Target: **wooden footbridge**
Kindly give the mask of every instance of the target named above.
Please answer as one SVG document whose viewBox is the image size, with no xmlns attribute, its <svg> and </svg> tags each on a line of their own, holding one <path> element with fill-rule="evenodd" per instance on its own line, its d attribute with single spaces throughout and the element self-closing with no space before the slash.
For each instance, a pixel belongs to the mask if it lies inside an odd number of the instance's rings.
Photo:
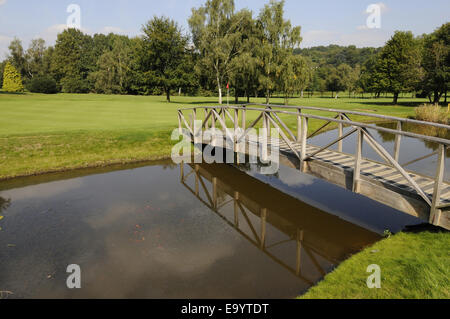
<svg viewBox="0 0 450 319">
<path fill-rule="evenodd" d="M 253 144 L 257 143 L 260 159 L 267 160 L 270 148 L 278 147 L 280 152 L 280 163 L 313 175 L 379 202 L 443 228 L 450 229 L 450 181 L 444 180 L 446 151 L 450 145 L 450 140 L 411 132 L 404 130 L 405 123 L 436 129 L 450 130 L 450 126 L 376 114 L 325 108 L 247 104 L 242 106 L 205 106 L 178 110 L 178 116 L 180 133 L 188 134 L 195 144 L 226 145 L 237 153 L 248 154 Z M 437 151 L 419 158 L 411 159 L 406 163 L 400 163 L 402 137 L 414 138 L 433 143 L 437 146 Z M 407 169 L 408 165 L 434 156 L 438 157 L 434 176 L 428 176 Z M 333 124 L 338 127 L 338 137 L 322 147 L 309 144 L 311 138 Z M 393 155 L 377 141 L 369 130 L 395 135 L 395 145 Z M 371 117 L 375 121 L 396 122 L 395 130 L 350 119 L 357 116 Z M 357 135 L 354 154 L 343 152 L 343 141 L 353 135 Z M 383 161 L 379 161 L 363 157 L 363 147 L 366 145 L 373 149 Z M 324 122 L 322 126 L 312 134 L 308 134 L 308 127 L 311 120 Z M 256 141 L 252 134 L 257 127 L 262 128 L 262 132 Z M 217 137 L 231 142 L 231 148 L 229 143 L 217 143 Z M 214 132 L 207 139 L 203 134 L 206 130 Z M 271 136 L 272 128 L 276 129 L 278 138 Z M 321 116 L 325 112 L 333 116 Z M 349 128 L 348 132 L 344 133 L 344 128 Z M 296 123 L 289 126 L 285 123 Z M 250 122 L 247 118 L 255 119 Z M 337 150 L 332 148 L 337 145 Z"/>
</svg>

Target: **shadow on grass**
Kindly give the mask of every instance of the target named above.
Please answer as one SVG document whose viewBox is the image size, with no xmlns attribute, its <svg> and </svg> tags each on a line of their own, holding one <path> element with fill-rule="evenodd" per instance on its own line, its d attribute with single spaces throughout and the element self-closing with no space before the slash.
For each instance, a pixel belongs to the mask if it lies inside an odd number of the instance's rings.
<svg viewBox="0 0 450 319">
<path fill-rule="evenodd" d="M 0 90 L 0 95 L 27 95 L 27 93 L 25 92 L 7 92 Z"/>
<path fill-rule="evenodd" d="M 425 101 L 400 101 L 395 105 L 391 102 L 382 101 L 378 101 L 375 99 L 370 99 L 370 102 L 352 101 L 350 101 L 347 103 L 362 104 L 373 106 L 390 106 L 390 107 L 394 106 L 413 107 L 417 107 L 426 103 Z"/>
<path fill-rule="evenodd" d="M 413 233 L 415 234 L 424 232 L 437 233 L 448 233 L 449 231 L 443 228 L 426 223 L 425 223 L 417 225 L 408 226 L 407 225 L 403 231 L 405 233 Z"/>
</svg>

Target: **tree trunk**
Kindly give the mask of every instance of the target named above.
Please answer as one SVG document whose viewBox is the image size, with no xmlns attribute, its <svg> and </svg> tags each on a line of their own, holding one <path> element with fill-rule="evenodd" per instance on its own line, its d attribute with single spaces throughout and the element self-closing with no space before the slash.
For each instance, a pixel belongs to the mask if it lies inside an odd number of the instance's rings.
<svg viewBox="0 0 450 319">
<path fill-rule="evenodd" d="M 170 89 L 168 88 L 165 89 L 166 93 L 166 96 L 167 102 L 171 103 L 170 102 Z"/>
<path fill-rule="evenodd" d="M 239 104 L 239 96 L 238 91 L 239 90 L 235 89 L 235 104 Z"/>
<path fill-rule="evenodd" d="M 220 79 L 219 75 L 217 75 L 217 79 L 216 77 L 217 82 L 219 97 L 219 105 L 222 105 L 223 101 L 222 95 L 222 91 Z"/>
<path fill-rule="evenodd" d="M 433 102 L 436 106 L 437 105 L 439 104 L 441 95 L 440 95 L 438 91 L 434 91 L 434 100 Z"/>
<path fill-rule="evenodd" d="M 270 101 L 270 90 L 267 90 L 266 93 L 266 104 L 268 105 Z"/>
<path fill-rule="evenodd" d="M 396 105 L 397 105 L 398 101 L 399 93 L 397 92 L 394 93 L 393 104 Z"/>
</svg>

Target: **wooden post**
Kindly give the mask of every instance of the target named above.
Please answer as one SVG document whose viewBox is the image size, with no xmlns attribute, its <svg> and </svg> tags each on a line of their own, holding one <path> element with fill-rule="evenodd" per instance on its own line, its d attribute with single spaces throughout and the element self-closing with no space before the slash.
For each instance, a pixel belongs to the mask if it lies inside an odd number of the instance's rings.
<svg viewBox="0 0 450 319">
<path fill-rule="evenodd" d="M 238 136 L 239 122 L 238 124 L 239 118 L 239 113 L 238 109 L 235 109 L 234 116 L 234 152 L 237 153 L 239 152 L 238 141 Z M 236 157 L 239 158 L 239 156 Z M 238 162 L 237 164 L 239 164 Z"/>
<path fill-rule="evenodd" d="M 343 134 L 343 123 L 339 123 L 338 126 L 339 139 L 340 138 L 342 138 Z M 338 143 L 338 150 L 339 152 L 343 152 L 343 140 L 340 140 Z M 343 120 L 342 114 L 339 114 L 338 120 Z"/>
<path fill-rule="evenodd" d="M 208 130 L 209 128 L 209 119 L 208 121 L 206 120 L 208 116 L 208 109 L 205 108 L 204 110 L 205 112 L 205 129 Z"/>
<path fill-rule="evenodd" d="M 360 189 L 360 180 L 361 166 L 362 156 L 363 140 L 364 140 L 363 136 L 363 132 L 359 127 L 358 129 L 358 134 L 356 150 L 355 159 L 355 164 L 353 178 L 353 192 L 359 193 Z"/>
<path fill-rule="evenodd" d="M 297 229 L 297 236 L 296 241 L 297 241 L 296 266 L 296 274 L 298 277 L 301 273 L 301 256 L 302 244 L 304 237 L 304 231 L 302 230 Z"/>
<path fill-rule="evenodd" d="M 443 144 L 439 145 L 438 156 L 437 169 L 434 189 L 433 196 L 432 205 L 430 215 L 430 223 L 434 225 L 439 225 L 441 216 L 441 210 L 437 208 L 440 204 L 440 200 L 445 169 L 445 158 L 446 148 Z"/>
<path fill-rule="evenodd" d="M 182 128 L 181 117 L 180 112 L 178 112 L 178 118 L 179 130 L 179 134 L 181 135 L 183 131 L 182 132 Z"/>
<path fill-rule="evenodd" d="M 223 122 L 225 125 L 224 131 L 224 135 L 225 137 L 227 133 L 226 116 L 225 107 L 222 107 L 222 116 Z"/>
<path fill-rule="evenodd" d="M 246 107 L 244 106 L 241 112 L 242 116 L 241 114 L 242 118 L 242 129 L 244 133 L 246 129 Z"/>
<path fill-rule="evenodd" d="M 301 109 L 298 109 L 299 116 L 298 114 L 297 119 L 297 142 L 301 143 L 301 139 L 302 131 L 301 132 L 302 125 L 302 119 L 301 115 L 302 111 Z"/>
<path fill-rule="evenodd" d="M 236 228 L 240 227 L 239 226 L 239 213 L 238 208 L 239 210 L 238 204 L 239 198 L 239 194 L 238 192 L 234 192 L 234 220 Z"/>
<path fill-rule="evenodd" d="M 261 245 L 261 249 L 264 250 L 265 248 L 266 230 L 267 211 L 267 210 L 268 209 L 265 208 L 261 209 Z"/>
<path fill-rule="evenodd" d="M 397 163 L 399 161 L 400 151 L 400 147 L 402 136 L 399 134 L 398 133 L 395 137 L 394 154 L 394 158 Z M 397 124 L 397 129 L 398 131 L 402 131 L 402 122 L 399 121 Z"/>
<path fill-rule="evenodd" d="M 180 163 L 180 169 L 181 183 L 184 183 L 185 179 L 184 178 L 184 163 L 182 163 L 184 162 Z"/>
<path fill-rule="evenodd" d="M 212 127 L 211 128 L 212 136 L 211 145 L 214 147 L 216 147 L 216 117 L 214 112 L 212 112 L 212 116 L 211 123 Z"/>
<path fill-rule="evenodd" d="M 197 137 L 198 133 L 196 129 L 196 124 L 195 124 L 197 117 L 197 109 L 193 109 L 192 120 L 192 128 L 194 136 L 193 139 L 194 137 L 194 144 L 198 143 L 197 142 Z"/>
<path fill-rule="evenodd" d="M 306 117 L 302 117 L 302 127 L 301 132 L 302 130 L 301 137 L 301 153 L 300 155 L 301 157 L 300 169 L 303 173 L 306 169 L 306 166 L 305 159 L 307 156 L 306 151 L 307 153 L 306 145 L 307 147 L 308 127 L 308 120 L 310 120 Z"/>
<path fill-rule="evenodd" d="M 268 121 L 266 113 L 264 111 L 263 116 L 263 135 L 262 137 L 260 136 L 262 150 L 261 151 L 262 154 L 261 155 L 262 159 L 264 162 L 267 161 L 268 157 L 268 143 L 267 145 L 268 140 L 268 136 L 267 127 Z"/>
</svg>

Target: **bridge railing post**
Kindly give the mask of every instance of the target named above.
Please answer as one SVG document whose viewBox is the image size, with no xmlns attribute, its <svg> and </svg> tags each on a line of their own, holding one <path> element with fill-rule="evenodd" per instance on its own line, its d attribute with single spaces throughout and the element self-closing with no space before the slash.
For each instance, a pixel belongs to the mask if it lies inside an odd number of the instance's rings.
<svg viewBox="0 0 450 319">
<path fill-rule="evenodd" d="M 306 162 L 305 160 L 307 156 L 306 151 L 307 153 L 307 147 L 308 129 L 308 125 L 309 119 L 305 116 L 303 117 L 302 118 L 301 139 L 301 155 L 300 153 L 301 158 L 300 169 L 302 172 L 305 171 L 306 167 Z"/>
<path fill-rule="evenodd" d="M 339 138 L 342 138 L 343 136 L 343 123 L 338 123 L 338 130 Z M 338 143 L 338 151 L 341 152 L 343 151 L 343 140 L 340 140 Z M 341 113 L 339 113 L 338 118 L 339 120 L 343 120 L 343 117 Z"/>
<path fill-rule="evenodd" d="M 302 119 L 301 115 L 302 111 L 301 109 L 298 109 L 297 121 L 297 142 L 301 143 L 301 137 L 302 133 L 301 128 L 302 130 Z"/>
<path fill-rule="evenodd" d="M 264 162 L 266 162 L 268 158 L 268 131 L 267 133 L 268 127 L 268 122 L 267 115 L 265 111 L 263 111 L 263 115 L 262 119 L 263 121 L 263 125 L 262 136 L 260 136 L 261 152 L 261 157 Z"/>
<path fill-rule="evenodd" d="M 191 120 L 192 122 L 191 126 L 193 131 L 193 141 L 195 145 L 197 142 L 197 137 L 198 133 L 196 129 L 196 123 L 195 125 L 197 118 L 197 110 L 198 109 L 194 108 L 192 114 Z"/>
<path fill-rule="evenodd" d="M 238 137 L 239 129 L 239 122 L 238 124 L 239 118 L 239 111 L 240 110 L 236 109 L 234 111 L 234 134 L 233 138 L 234 142 L 234 152 L 239 153 Z M 239 158 L 239 156 L 236 157 Z"/>
<path fill-rule="evenodd" d="M 353 178 L 353 192 L 357 192 L 356 193 L 360 192 L 360 188 L 361 168 L 362 154 L 363 148 L 364 134 L 361 128 L 358 128 L 358 133 L 356 149 L 355 160 L 355 164 Z"/>
<path fill-rule="evenodd" d="M 182 121 L 180 113 L 180 111 L 178 111 L 178 118 L 179 134 L 181 135 L 183 131 L 182 129 L 182 125 L 181 121 Z"/>
<path fill-rule="evenodd" d="M 400 153 L 400 146 L 402 137 L 400 134 L 396 134 L 395 138 L 394 151 L 394 158 L 397 163 L 399 161 Z M 402 131 L 402 123 L 400 120 L 397 124 L 397 129 L 398 131 Z"/>
<path fill-rule="evenodd" d="M 212 111 L 211 126 L 212 137 L 211 140 L 211 145 L 214 147 L 216 147 L 216 117 L 214 111 Z"/>
<path fill-rule="evenodd" d="M 440 199 L 441 195 L 444 176 L 445 170 L 445 157 L 446 149 L 445 145 L 439 145 L 438 156 L 437 169 L 435 182 L 431 209 L 430 214 L 430 223 L 436 225 L 440 225 L 441 211 L 438 207 L 440 204 Z"/>
<path fill-rule="evenodd" d="M 208 109 L 206 108 L 204 109 L 205 115 L 205 119 L 204 117 L 205 125 L 205 130 L 208 130 L 209 128 L 209 119 L 207 122 L 208 114 Z"/>
<path fill-rule="evenodd" d="M 227 128 L 226 121 L 227 123 L 226 116 L 226 112 L 225 107 L 222 107 L 221 110 L 222 114 L 222 118 L 223 122 L 225 125 L 224 129 L 223 133 L 224 131 L 224 136 L 227 136 Z"/>
<path fill-rule="evenodd" d="M 243 106 L 243 109 L 241 110 L 242 122 L 242 129 L 244 133 L 246 129 L 246 106 Z"/>
</svg>

